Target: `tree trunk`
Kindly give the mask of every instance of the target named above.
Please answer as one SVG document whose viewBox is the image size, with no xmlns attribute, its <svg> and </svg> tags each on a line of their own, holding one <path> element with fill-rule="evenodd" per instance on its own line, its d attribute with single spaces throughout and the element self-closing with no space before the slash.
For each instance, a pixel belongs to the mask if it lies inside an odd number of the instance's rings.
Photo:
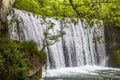
<svg viewBox="0 0 120 80">
<path fill-rule="evenodd" d="M 15 0 L 0 0 L 0 31 L 4 26 L 4 24 L 6 20 L 7 15 L 8 15 L 10 10 L 11 10 L 13 3 L 14 5 Z"/>
</svg>

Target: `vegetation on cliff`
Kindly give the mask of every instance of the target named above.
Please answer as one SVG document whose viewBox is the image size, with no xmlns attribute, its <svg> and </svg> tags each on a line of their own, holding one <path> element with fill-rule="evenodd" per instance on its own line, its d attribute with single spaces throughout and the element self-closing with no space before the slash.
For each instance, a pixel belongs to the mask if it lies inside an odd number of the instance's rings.
<svg viewBox="0 0 120 80">
<path fill-rule="evenodd" d="M 2 37 L 0 35 L 0 45 L 1 43 L 0 48 L 0 79 L 3 80 L 38 80 L 41 76 L 41 71 L 42 67 L 46 62 L 46 53 L 44 52 L 39 51 L 37 47 L 37 44 L 33 41 L 29 41 L 21 42 L 9 39 L 10 38 Z M 38 69 L 38 71 L 35 71 L 34 70 L 36 70 L 37 67 Z M 38 74 L 39 72 L 39 75 L 32 75 L 34 74 Z M 31 70 L 32 70 L 33 70 L 32 72 Z M 34 58 L 36 59 L 33 59 Z M 34 65 L 35 64 L 37 65 Z"/>
</svg>

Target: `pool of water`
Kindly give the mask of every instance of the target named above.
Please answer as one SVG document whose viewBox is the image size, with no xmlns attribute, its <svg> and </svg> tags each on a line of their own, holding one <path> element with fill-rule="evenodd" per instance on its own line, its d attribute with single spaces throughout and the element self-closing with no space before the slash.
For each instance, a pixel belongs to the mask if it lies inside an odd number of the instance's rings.
<svg viewBox="0 0 120 80">
<path fill-rule="evenodd" d="M 43 72 L 43 76 L 41 80 L 120 80 L 120 69 L 118 68 L 103 67 L 99 66 L 84 66 L 80 67 L 76 67 L 62 68 L 58 69 L 48 70 L 45 72 Z"/>
</svg>

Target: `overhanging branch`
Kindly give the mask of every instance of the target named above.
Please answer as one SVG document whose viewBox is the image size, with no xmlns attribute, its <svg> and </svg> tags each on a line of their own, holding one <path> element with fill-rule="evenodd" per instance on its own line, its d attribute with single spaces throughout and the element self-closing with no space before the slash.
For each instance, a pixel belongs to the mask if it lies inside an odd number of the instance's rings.
<svg viewBox="0 0 120 80">
<path fill-rule="evenodd" d="M 82 16 L 85 15 L 81 12 L 78 12 L 77 8 L 74 4 L 72 0 L 69 0 L 70 3 L 73 9 L 77 14 L 80 18 Z"/>
</svg>

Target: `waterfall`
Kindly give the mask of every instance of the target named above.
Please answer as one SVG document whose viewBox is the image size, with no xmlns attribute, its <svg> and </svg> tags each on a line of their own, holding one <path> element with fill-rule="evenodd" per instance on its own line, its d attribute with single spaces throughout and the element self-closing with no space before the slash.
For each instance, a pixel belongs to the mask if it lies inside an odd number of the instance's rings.
<svg viewBox="0 0 120 80">
<path fill-rule="evenodd" d="M 10 37 L 13 39 L 22 40 L 20 41 L 29 40 L 33 40 L 38 43 L 39 48 L 41 48 L 43 46 L 44 36 L 43 34 L 46 29 L 49 25 L 50 24 L 46 24 L 50 22 L 54 23 L 54 27 L 49 32 L 52 34 L 57 34 L 57 30 L 58 31 L 64 30 L 66 33 L 67 34 L 60 38 L 59 37 L 59 41 L 52 45 L 47 47 L 46 50 L 46 51 L 48 55 L 48 67 L 51 69 L 66 67 L 71 67 L 89 65 L 95 65 L 106 66 L 107 62 L 107 58 L 105 53 L 105 45 L 96 41 L 97 42 L 93 42 L 93 38 L 99 36 L 103 37 L 100 39 L 103 40 L 104 40 L 104 28 L 98 28 L 97 25 L 95 25 L 91 28 L 79 19 L 73 19 L 77 21 L 76 25 L 71 18 L 67 18 L 63 20 L 57 19 L 54 17 L 50 18 L 46 18 L 47 23 L 45 23 L 44 18 L 40 17 L 42 16 L 35 15 L 31 13 L 23 11 L 17 10 L 18 9 L 13 9 L 8 17 L 9 23 L 9 28 Z"/>
</svg>

